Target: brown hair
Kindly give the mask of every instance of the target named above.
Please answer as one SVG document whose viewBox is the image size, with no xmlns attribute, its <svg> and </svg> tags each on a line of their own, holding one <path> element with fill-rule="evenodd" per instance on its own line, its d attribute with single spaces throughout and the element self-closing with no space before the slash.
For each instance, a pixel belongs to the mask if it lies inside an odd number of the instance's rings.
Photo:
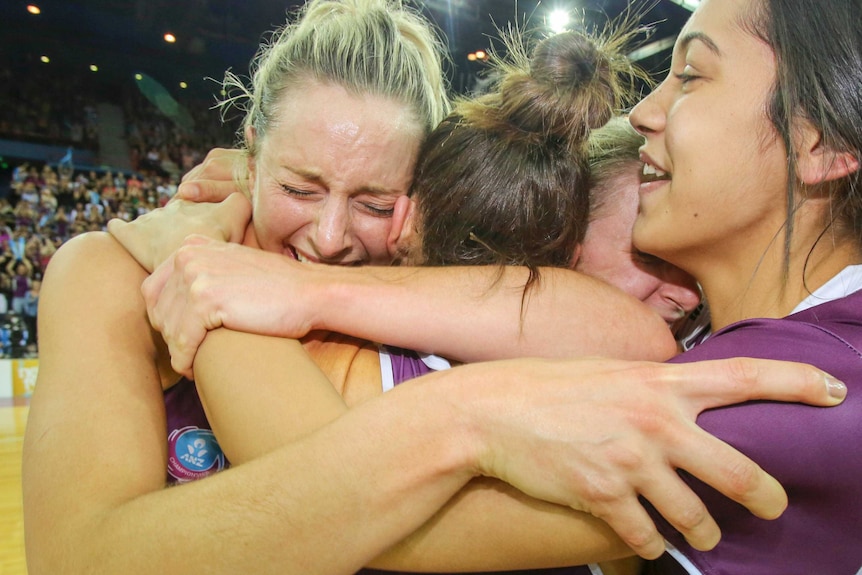
<svg viewBox="0 0 862 575">
<path fill-rule="evenodd" d="M 505 60 L 494 60 L 498 75 L 493 91 L 482 97 L 457 101 L 454 111 L 430 136 L 421 149 L 412 190 L 417 204 L 424 265 L 521 265 L 531 269 L 529 284 L 536 280 L 539 266 L 569 267 L 576 246 L 583 240 L 589 214 L 589 170 L 587 142 L 590 131 L 603 125 L 625 104 L 636 71 L 620 52 L 625 34 L 618 34 L 602 39 L 575 32 L 567 32 L 541 40 L 529 56 L 521 40 L 512 36 L 505 38 L 509 54 Z"/>
<path fill-rule="evenodd" d="M 844 177 L 805 188 L 796 175 L 796 153 L 794 145 L 794 127 L 799 120 L 807 120 L 820 132 L 823 148 L 829 151 L 848 153 L 862 165 L 862 97 L 859 92 L 862 81 L 862 27 L 859 23 L 859 3 L 846 0 L 822 0 L 812 12 L 811 3 L 802 0 L 761 0 L 753 4 L 742 25 L 774 50 L 777 69 L 776 78 L 766 112 L 781 138 L 787 152 L 788 187 L 786 197 L 787 214 L 784 253 L 785 278 L 788 271 L 793 228 L 793 213 L 806 195 L 828 194 L 832 203 L 830 218 L 824 225 L 823 235 L 832 227 L 839 240 L 850 236 L 858 247 L 862 230 L 862 171 L 856 170 Z"/>
</svg>

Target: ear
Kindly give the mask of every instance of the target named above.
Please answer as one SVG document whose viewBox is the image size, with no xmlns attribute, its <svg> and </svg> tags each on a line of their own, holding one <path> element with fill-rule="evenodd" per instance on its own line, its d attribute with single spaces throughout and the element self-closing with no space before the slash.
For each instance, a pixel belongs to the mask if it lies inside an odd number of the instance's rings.
<svg viewBox="0 0 862 575">
<path fill-rule="evenodd" d="M 842 178 L 859 170 L 859 161 L 854 155 L 848 152 L 837 152 L 826 147 L 823 143 L 821 133 L 806 119 L 802 128 L 797 149 L 797 175 L 802 184 L 813 185 Z"/>
<path fill-rule="evenodd" d="M 583 247 L 582 243 L 578 243 L 575 247 L 570 260 L 569 265 L 569 269 L 575 269 L 579 261 L 582 251 L 582 247 Z"/>
<path fill-rule="evenodd" d="M 415 233 L 414 224 L 415 202 L 405 194 L 398 197 L 393 208 L 390 231 L 387 240 L 387 248 L 391 258 L 399 254 L 403 255 L 413 238 Z"/>
</svg>

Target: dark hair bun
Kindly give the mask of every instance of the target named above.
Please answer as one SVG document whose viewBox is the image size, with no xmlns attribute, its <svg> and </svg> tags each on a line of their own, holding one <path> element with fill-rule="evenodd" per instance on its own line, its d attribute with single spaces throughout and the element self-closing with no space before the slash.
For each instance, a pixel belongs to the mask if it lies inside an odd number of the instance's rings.
<svg viewBox="0 0 862 575">
<path fill-rule="evenodd" d="M 600 45 L 587 35 L 575 32 L 565 32 L 545 39 L 537 44 L 529 60 L 529 69 L 518 72 L 510 71 L 502 77 L 499 92 L 501 116 L 519 130 L 568 141 L 576 147 L 585 142 L 590 130 L 604 125 L 620 105 L 621 91 L 618 77 L 612 63 L 613 54 L 605 53 Z"/>
</svg>

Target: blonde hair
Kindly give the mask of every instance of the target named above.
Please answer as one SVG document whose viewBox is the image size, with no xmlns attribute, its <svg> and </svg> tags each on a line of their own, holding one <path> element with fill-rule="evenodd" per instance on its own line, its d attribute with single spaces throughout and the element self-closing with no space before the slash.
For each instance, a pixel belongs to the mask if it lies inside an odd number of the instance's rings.
<svg viewBox="0 0 862 575">
<path fill-rule="evenodd" d="M 251 88 L 246 88 L 237 75 L 227 72 L 224 85 L 227 97 L 221 106 L 239 105 L 246 114 L 240 139 L 248 153 L 254 157 L 256 144 L 245 139 L 246 128 L 253 127 L 257 142 L 265 136 L 277 113 L 277 105 L 285 91 L 299 87 L 308 82 L 332 83 L 356 94 L 368 94 L 386 97 L 402 103 L 413 111 L 423 134 L 429 133 L 449 112 L 448 86 L 442 71 L 443 45 L 437 33 L 426 20 L 399 0 L 310 0 L 296 14 L 292 21 L 274 33 L 270 41 L 262 45 L 252 64 Z"/>
</svg>

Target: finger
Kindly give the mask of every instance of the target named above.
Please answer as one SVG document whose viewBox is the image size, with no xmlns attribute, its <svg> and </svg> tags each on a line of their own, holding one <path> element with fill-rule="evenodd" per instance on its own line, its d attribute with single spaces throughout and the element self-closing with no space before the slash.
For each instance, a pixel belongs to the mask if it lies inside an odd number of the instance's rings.
<svg viewBox="0 0 862 575">
<path fill-rule="evenodd" d="M 665 540 L 658 531 L 652 519 L 633 493 L 625 502 L 602 508 L 589 509 L 593 515 L 604 521 L 614 530 L 624 543 L 640 556 L 646 559 L 656 559 L 665 552 Z"/>
<path fill-rule="evenodd" d="M 169 350 L 172 349 L 171 354 L 171 364 L 174 371 L 192 381 L 194 381 L 193 365 L 194 355 L 190 355 L 184 350 L 169 347 Z"/>
<path fill-rule="evenodd" d="M 125 226 L 128 222 L 119 218 L 113 218 L 108 221 L 107 226 L 107 230 L 110 234 L 115 235 L 119 230 Z"/>
<path fill-rule="evenodd" d="M 786 509 L 788 501 L 786 493 L 780 483 L 749 458 L 727 444 L 704 431 L 696 426 L 692 426 L 690 432 L 679 434 L 674 450 L 670 455 L 672 465 L 684 470 L 729 498 L 748 508 L 754 515 L 766 519 L 775 519 Z"/>
<path fill-rule="evenodd" d="M 175 197 L 198 203 L 205 202 L 214 203 L 223 201 L 231 194 L 239 191 L 235 183 L 231 180 L 198 180 L 180 184 Z"/>
<path fill-rule="evenodd" d="M 188 378 L 193 380 L 193 366 L 198 347 L 202 342 L 207 332 L 206 327 L 200 324 L 195 314 L 182 311 L 180 315 L 180 321 L 176 323 L 176 328 L 170 330 L 171 334 L 168 343 L 172 366 L 174 370 Z"/>
<path fill-rule="evenodd" d="M 750 358 L 732 358 L 685 364 L 676 364 L 680 369 L 674 376 L 681 385 L 680 390 L 689 400 L 698 413 L 704 409 L 759 399 L 805 403 L 822 406 L 833 406 L 842 402 L 847 392 L 845 384 L 825 372 L 807 364 Z"/>
<path fill-rule="evenodd" d="M 153 323 L 152 309 L 156 304 L 163 289 L 174 267 L 174 257 L 172 254 L 168 259 L 156 268 L 142 283 L 141 290 L 147 307 L 150 314 L 150 321 L 153 326 L 156 327 Z"/>
<path fill-rule="evenodd" d="M 660 515 L 666 519 L 675 529 L 681 533 L 692 547 L 706 552 L 716 546 L 720 538 L 720 529 L 702 501 L 680 477 L 677 473 L 670 469 L 663 467 L 657 470 L 650 470 L 649 477 L 645 478 L 642 494 L 652 505 Z"/>
<path fill-rule="evenodd" d="M 251 208 L 251 204 L 243 194 L 239 193 L 233 193 L 226 198 L 219 206 L 217 212 L 220 216 L 221 225 L 224 232 L 224 240 L 233 243 L 238 243 L 242 241 L 252 214 Z"/>
</svg>

